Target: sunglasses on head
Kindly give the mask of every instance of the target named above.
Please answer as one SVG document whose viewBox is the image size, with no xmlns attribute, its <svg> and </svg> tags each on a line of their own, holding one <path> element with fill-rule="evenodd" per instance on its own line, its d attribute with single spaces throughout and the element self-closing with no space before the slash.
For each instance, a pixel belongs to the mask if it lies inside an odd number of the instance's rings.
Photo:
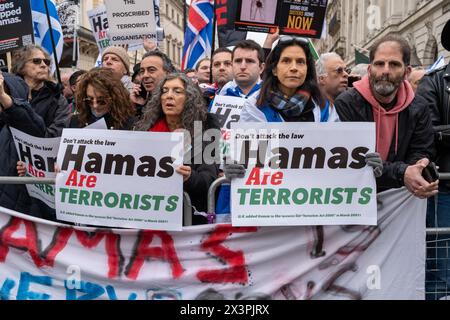
<svg viewBox="0 0 450 320">
<path fill-rule="evenodd" d="M 32 63 L 36 65 L 40 65 L 43 61 L 44 62 L 46 66 L 50 66 L 51 62 L 49 59 L 43 58 L 45 59 L 39 58 L 34 58 L 29 60 L 33 62 Z"/>
<path fill-rule="evenodd" d="M 82 100 L 91 107 L 94 103 L 95 100 L 98 106 L 104 106 L 108 105 L 108 99 L 104 98 L 96 99 L 90 98 L 86 98 Z"/>
<path fill-rule="evenodd" d="M 302 37 L 286 35 L 282 35 L 284 36 L 280 36 L 279 41 L 279 43 L 283 44 L 284 43 L 291 42 L 295 42 L 307 45 L 309 43 L 308 39 Z"/>
</svg>

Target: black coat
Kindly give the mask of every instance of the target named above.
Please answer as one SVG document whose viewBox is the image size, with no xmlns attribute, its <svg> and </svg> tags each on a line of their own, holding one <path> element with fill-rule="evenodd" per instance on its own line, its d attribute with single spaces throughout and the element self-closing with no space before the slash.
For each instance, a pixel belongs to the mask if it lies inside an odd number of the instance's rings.
<svg viewBox="0 0 450 320">
<path fill-rule="evenodd" d="M 69 127 L 70 128 L 83 128 L 87 125 L 89 125 L 99 120 L 92 115 L 90 117 L 87 124 L 81 124 L 79 119 L 79 115 L 77 114 L 73 114 L 70 120 Z M 130 117 L 122 127 L 118 128 L 114 128 L 114 130 L 133 130 L 134 125 L 136 121 L 136 117 Z M 108 129 L 112 127 L 114 127 L 109 113 L 102 116 L 105 120 Z"/>
<path fill-rule="evenodd" d="M 432 123 L 434 127 L 446 125 L 450 127 L 450 63 L 448 65 L 425 75 L 421 81 L 417 93 L 426 100 L 427 107 L 431 115 Z M 444 140 L 439 139 L 439 136 L 436 136 L 437 154 L 437 163 L 440 167 L 440 171 L 446 173 L 450 173 L 450 142 L 448 137 Z M 441 181 L 449 188 L 450 188 L 450 181 Z"/>
<path fill-rule="evenodd" d="M 183 190 L 189 194 L 193 206 L 200 212 L 207 212 L 207 196 L 210 185 L 218 178 L 219 170 L 219 164 L 206 164 L 203 157 L 201 158 L 203 163 L 199 164 L 194 164 L 194 146 L 192 143 L 191 154 L 191 159 L 190 164 L 192 171 L 190 178 L 183 184 Z M 208 114 L 206 122 L 204 124 L 204 130 L 212 129 L 216 129 L 220 131 L 220 126 L 218 120 L 214 114 Z M 203 217 L 194 215 L 193 220 L 193 225 L 206 224 L 207 220 Z M 210 142 L 202 142 L 202 155 L 206 147 L 213 143 L 217 143 L 215 150 L 219 150 L 219 141 L 214 141 Z"/>
<path fill-rule="evenodd" d="M 64 97 L 60 93 L 57 85 L 48 82 L 39 92 L 35 92 L 31 105 L 27 102 L 29 89 L 25 82 L 19 77 L 4 73 L 5 83 L 8 88 L 13 99 L 13 106 L 5 110 L 0 113 L 0 176 L 17 176 L 16 166 L 18 158 L 12 135 L 9 127 L 13 127 L 23 132 L 36 137 L 56 137 L 61 135 L 63 128 L 67 125 L 69 113 Z M 24 185 L 0 185 L 0 206 L 4 207 L 35 216 L 55 220 L 54 211 L 39 200 L 29 197 L 28 193 Z"/>
<path fill-rule="evenodd" d="M 409 106 L 398 114 L 398 145 L 397 154 L 395 154 L 395 134 L 391 143 L 387 160 L 383 164 L 383 175 L 377 179 L 378 192 L 392 188 L 399 188 L 404 186 L 404 174 L 408 165 L 414 164 L 419 160 L 423 158 L 433 159 L 435 154 L 434 137 L 429 111 L 423 98 L 416 96 Z M 335 102 L 335 106 L 341 121 L 358 122 L 374 122 L 373 112 L 371 106 L 356 89 L 350 89 L 339 96 Z"/>
</svg>

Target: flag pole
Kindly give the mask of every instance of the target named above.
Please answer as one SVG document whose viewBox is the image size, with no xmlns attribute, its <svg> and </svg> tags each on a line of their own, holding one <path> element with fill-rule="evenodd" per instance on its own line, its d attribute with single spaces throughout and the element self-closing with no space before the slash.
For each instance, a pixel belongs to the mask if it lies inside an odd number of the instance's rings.
<svg viewBox="0 0 450 320">
<path fill-rule="evenodd" d="M 213 14 L 214 12 L 213 19 L 212 41 L 211 48 L 211 52 L 209 57 L 212 58 L 212 55 L 215 49 L 216 33 L 216 26 L 217 22 L 216 11 L 216 0 L 214 0 Z M 212 69 L 210 66 L 210 81 L 211 85 L 213 83 L 212 74 Z"/>
<path fill-rule="evenodd" d="M 56 53 L 56 47 L 53 35 L 53 30 L 49 13 L 47 0 L 44 0 L 44 3 L 46 12 L 47 20 L 50 31 L 50 37 L 53 50 L 53 54 L 55 63 L 57 79 L 60 85 L 61 84 L 62 84 L 60 72 L 59 68 L 58 61 Z"/>
</svg>

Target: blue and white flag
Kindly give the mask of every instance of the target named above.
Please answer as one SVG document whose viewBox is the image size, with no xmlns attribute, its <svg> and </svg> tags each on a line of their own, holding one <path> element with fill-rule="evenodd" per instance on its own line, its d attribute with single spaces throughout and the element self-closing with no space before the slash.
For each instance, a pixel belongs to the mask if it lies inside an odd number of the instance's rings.
<svg viewBox="0 0 450 320">
<path fill-rule="evenodd" d="M 427 68 L 427 73 L 437 69 L 441 67 L 445 66 L 445 60 L 443 56 L 440 56 L 428 70 Z"/>
<path fill-rule="evenodd" d="M 47 1 L 48 8 L 56 50 L 57 59 L 60 61 L 63 49 L 64 40 L 60 20 L 58 16 L 55 4 L 55 0 L 31 0 L 31 4 L 33 21 L 34 30 L 35 44 L 39 45 L 46 49 L 50 55 L 53 55 L 53 48 L 50 35 L 50 30 L 47 18 L 46 10 L 44 1 Z"/>
</svg>

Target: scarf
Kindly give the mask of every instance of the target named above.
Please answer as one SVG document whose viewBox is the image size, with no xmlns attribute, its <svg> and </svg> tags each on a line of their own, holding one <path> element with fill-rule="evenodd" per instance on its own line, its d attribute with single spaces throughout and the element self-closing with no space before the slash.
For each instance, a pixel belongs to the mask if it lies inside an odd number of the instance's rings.
<svg viewBox="0 0 450 320">
<path fill-rule="evenodd" d="M 305 110 L 310 98 L 310 93 L 302 88 L 297 91 L 292 97 L 288 98 L 282 93 L 278 90 L 272 90 L 268 100 L 269 105 L 275 109 L 282 114 L 284 118 L 291 118 L 298 117 L 302 115 L 304 111 L 311 111 L 309 110 Z"/>
<path fill-rule="evenodd" d="M 148 131 L 155 132 L 171 132 L 165 119 L 166 118 L 162 118 L 158 120 Z"/>
<path fill-rule="evenodd" d="M 395 154 L 397 154 L 398 146 L 398 114 L 409 106 L 413 100 L 415 95 L 411 86 L 408 81 L 405 80 L 400 86 L 397 93 L 397 101 L 395 106 L 388 111 L 383 108 L 373 95 L 370 86 L 369 78 L 367 75 L 361 80 L 354 83 L 354 87 L 372 107 L 373 116 L 376 123 L 376 151 L 380 153 L 381 158 L 385 161 L 387 161 L 392 140 L 395 133 Z"/>
</svg>

